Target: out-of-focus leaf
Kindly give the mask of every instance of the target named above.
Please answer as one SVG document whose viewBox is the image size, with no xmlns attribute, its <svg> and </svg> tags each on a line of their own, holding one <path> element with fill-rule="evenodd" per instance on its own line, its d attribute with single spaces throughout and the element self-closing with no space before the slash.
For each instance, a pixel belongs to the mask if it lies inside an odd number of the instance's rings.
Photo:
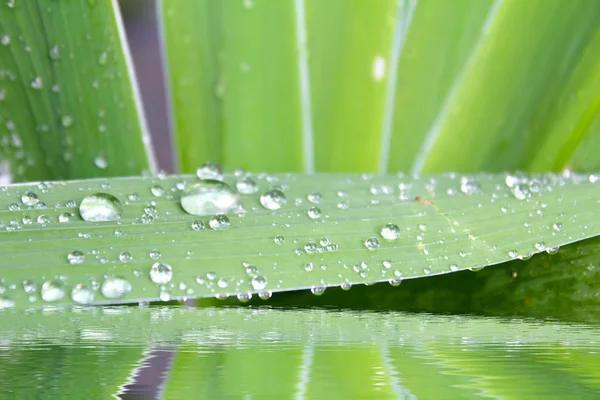
<svg viewBox="0 0 600 400">
<path fill-rule="evenodd" d="M 14 180 L 68 179 L 103 176 L 136 175 L 153 167 L 149 139 L 145 132 L 144 121 L 136 90 L 131 64 L 116 2 L 108 0 L 80 1 L 63 1 L 41 0 L 23 1 L 11 0 L 0 5 L 0 137 L 0 157 L 10 165 L 10 171 Z"/>
</svg>

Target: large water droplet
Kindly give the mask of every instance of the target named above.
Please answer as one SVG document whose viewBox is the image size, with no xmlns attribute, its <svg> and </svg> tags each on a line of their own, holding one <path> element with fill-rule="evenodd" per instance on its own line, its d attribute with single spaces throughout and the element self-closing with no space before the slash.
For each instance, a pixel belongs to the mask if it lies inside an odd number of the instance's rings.
<svg viewBox="0 0 600 400">
<path fill-rule="evenodd" d="M 258 275 L 257 275 L 252 278 L 251 283 L 252 286 L 254 290 L 261 291 L 261 290 L 266 289 L 265 288 L 267 284 L 267 280 L 264 276 Z"/>
<path fill-rule="evenodd" d="M 71 252 L 67 255 L 67 258 L 68 262 L 72 265 L 76 265 L 81 264 L 84 262 L 85 256 L 83 252 L 79 251 L 76 250 Z"/>
<path fill-rule="evenodd" d="M 110 277 L 104 281 L 101 287 L 101 292 L 103 296 L 109 299 L 116 299 L 121 297 L 131 292 L 132 286 L 130 282 L 126 278 L 122 277 Z"/>
<path fill-rule="evenodd" d="M 223 182 L 208 179 L 188 185 L 182 192 L 181 203 L 182 208 L 188 213 L 194 215 L 202 216 L 214 214 L 223 214 L 229 212 L 231 209 L 240 207 L 241 203 L 240 196 L 228 185 Z"/>
<path fill-rule="evenodd" d="M 394 240 L 399 238 L 400 236 L 400 230 L 398 226 L 394 224 L 390 223 L 382 227 L 380 233 L 383 238 L 387 240 Z"/>
<path fill-rule="evenodd" d="M 91 289 L 81 284 L 78 284 L 72 289 L 71 294 L 71 299 L 75 302 L 81 304 L 87 305 L 93 303 L 95 298 L 95 292 Z"/>
<path fill-rule="evenodd" d="M 197 169 L 196 173 L 199 179 L 204 180 L 214 180 L 223 181 L 223 173 L 221 167 L 217 163 L 209 161 L 205 163 Z"/>
<path fill-rule="evenodd" d="M 260 201 L 261 205 L 265 208 L 271 210 L 276 210 L 280 208 L 286 204 L 287 200 L 283 192 L 279 190 L 275 189 L 267 192 L 260 196 Z"/>
<path fill-rule="evenodd" d="M 22 193 L 21 199 L 22 203 L 27 206 L 34 206 L 39 203 L 39 199 L 37 195 L 33 192 L 29 192 Z"/>
<path fill-rule="evenodd" d="M 86 221 L 92 222 L 109 221 L 113 221 L 120 220 L 123 212 L 123 208 L 119 200 L 115 197 L 106 193 L 98 193 L 84 197 L 79 206 L 80 216 Z"/>
<path fill-rule="evenodd" d="M 160 284 L 165 284 L 171 281 L 173 275 L 171 266 L 167 264 L 160 263 L 156 263 L 152 265 L 150 272 L 150 277 L 153 282 Z"/>
<path fill-rule="evenodd" d="M 44 301 L 49 302 L 57 301 L 63 298 L 65 293 L 63 284 L 59 281 L 53 280 L 44 282 L 42 286 L 41 291 L 41 297 Z"/>
</svg>

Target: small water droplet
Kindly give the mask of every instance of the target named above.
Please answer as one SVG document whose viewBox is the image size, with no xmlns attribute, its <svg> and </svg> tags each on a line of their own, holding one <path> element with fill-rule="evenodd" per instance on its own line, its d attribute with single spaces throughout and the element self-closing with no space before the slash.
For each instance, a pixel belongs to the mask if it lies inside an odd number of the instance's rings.
<svg viewBox="0 0 600 400">
<path fill-rule="evenodd" d="M 312 219 L 317 219 L 321 217 L 321 210 L 317 207 L 312 207 L 307 211 L 307 215 Z"/>
<path fill-rule="evenodd" d="M 104 281 L 101 287 L 101 292 L 103 296 L 109 299 L 116 299 L 121 297 L 131 292 L 132 288 L 131 284 L 126 278 L 117 276 L 115 277 L 110 277 Z"/>
<path fill-rule="evenodd" d="M 196 220 L 192 222 L 191 226 L 194 231 L 200 231 L 204 229 L 205 227 L 205 225 L 203 221 L 199 220 Z"/>
<path fill-rule="evenodd" d="M 481 191 L 481 188 L 478 182 L 475 181 L 470 178 L 466 177 L 462 177 L 461 180 L 461 184 L 460 188 L 461 192 L 467 195 L 472 195 L 477 193 Z"/>
<path fill-rule="evenodd" d="M 251 282 L 251 286 L 252 286 L 254 290 L 261 291 L 265 288 L 267 284 L 267 280 L 264 276 L 258 275 L 257 275 L 252 278 Z"/>
<path fill-rule="evenodd" d="M 11 39 L 9 35 L 5 34 L 0 37 L 0 43 L 5 46 L 8 46 L 10 43 Z"/>
<path fill-rule="evenodd" d="M 524 200 L 530 197 L 532 195 L 531 194 L 527 185 L 519 183 L 520 184 L 516 184 L 510 188 L 512 195 L 518 200 Z"/>
<path fill-rule="evenodd" d="M 393 278 L 388 281 L 389 283 L 392 287 L 396 287 L 400 285 L 402 281 L 402 279 L 400 278 Z"/>
<path fill-rule="evenodd" d="M 261 205 L 265 208 L 271 210 L 276 210 L 280 208 L 288 202 L 283 192 L 279 190 L 275 189 L 267 192 L 260 196 L 260 201 Z"/>
<path fill-rule="evenodd" d="M 67 255 L 67 258 L 68 262 L 72 265 L 76 265 L 81 264 L 84 262 L 85 256 L 81 251 L 76 250 L 71 252 Z"/>
<path fill-rule="evenodd" d="M 0 298 L 0 310 L 8 308 L 13 308 L 15 305 L 14 301 L 8 297 L 2 296 Z"/>
<path fill-rule="evenodd" d="M 68 212 L 63 212 L 65 213 L 61 213 L 58 218 L 58 221 L 62 223 L 67 222 L 69 222 L 72 217 L 72 214 Z"/>
<path fill-rule="evenodd" d="M 313 192 L 308 195 L 307 198 L 310 202 L 315 204 L 319 204 L 322 198 L 322 195 L 318 192 Z"/>
<path fill-rule="evenodd" d="M 85 197 L 81 202 L 79 206 L 80 215 L 84 221 L 94 222 L 115 221 L 120 220 L 123 212 L 122 206 L 119 200 L 115 197 L 106 193 L 97 193 Z"/>
<path fill-rule="evenodd" d="M 311 254 L 317 251 L 317 244 L 314 242 L 309 242 L 304 246 L 304 250 L 309 254 Z"/>
<path fill-rule="evenodd" d="M 36 90 L 39 90 L 43 88 L 43 83 L 42 79 L 38 76 L 33 79 L 31 83 L 31 87 Z"/>
<path fill-rule="evenodd" d="M 323 295 L 326 289 L 326 287 L 324 286 L 313 286 L 311 289 L 312 294 L 316 296 L 320 296 Z"/>
<path fill-rule="evenodd" d="M 102 169 L 106 169 L 108 165 L 108 164 L 103 155 L 99 155 L 94 159 L 94 163 L 96 167 Z"/>
<path fill-rule="evenodd" d="M 237 191 L 241 194 L 247 195 L 256 193 L 257 192 L 259 188 L 257 184 L 252 179 L 247 177 L 240 180 L 236 182 L 236 187 Z"/>
<path fill-rule="evenodd" d="M 108 60 L 108 56 L 107 52 L 101 52 L 98 58 L 98 62 L 100 65 L 104 65 L 106 64 Z"/>
<path fill-rule="evenodd" d="M 370 250 L 373 250 L 379 248 L 379 243 L 378 239 L 374 237 L 369 237 L 371 238 L 366 239 L 364 243 L 365 247 Z"/>
<path fill-rule="evenodd" d="M 221 167 L 217 163 L 209 161 L 205 163 L 197 169 L 196 174 L 200 180 L 212 180 L 223 181 L 223 173 Z"/>
<path fill-rule="evenodd" d="M 222 230 L 226 229 L 230 226 L 230 222 L 229 218 L 225 215 L 218 214 L 210 218 L 209 223 L 210 228 L 214 230 Z"/>
<path fill-rule="evenodd" d="M 304 264 L 304 270 L 309 272 L 313 270 L 314 268 L 314 267 L 313 263 L 309 263 L 311 262 Z"/>
<path fill-rule="evenodd" d="M 516 258 L 518 256 L 518 252 L 515 250 L 509 250 L 508 253 L 509 257 L 514 258 Z"/>
<path fill-rule="evenodd" d="M 272 296 L 272 292 L 270 291 L 262 291 L 258 293 L 259 298 L 262 300 L 269 300 Z"/>
<path fill-rule="evenodd" d="M 81 284 L 77 284 L 71 291 L 71 298 L 74 302 L 85 305 L 93 304 L 95 298 L 95 294 L 93 290 Z"/>
<path fill-rule="evenodd" d="M 182 208 L 188 213 L 194 215 L 203 216 L 213 214 L 224 214 L 235 208 L 241 207 L 241 203 L 240 196 L 228 185 L 223 182 L 215 180 L 202 180 L 202 181 L 192 184 L 186 186 L 182 193 L 181 202 Z"/>
<path fill-rule="evenodd" d="M 224 278 L 220 278 L 217 282 L 217 286 L 220 288 L 227 288 L 229 284 L 228 280 Z"/>
<path fill-rule="evenodd" d="M 36 221 L 38 224 L 45 225 L 51 222 L 49 217 L 47 215 L 43 215 L 43 214 L 38 216 Z"/>
<path fill-rule="evenodd" d="M 279 245 L 284 243 L 285 242 L 285 238 L 282 236 L 279 235 L 274 237 L 274 243 Z"/>
<path fill-rule="evenodd" d="M 380 233 L 383 238 L 387 240 L 395 240 L 399 238 L 400 236 L 400 230 L 398 226 L 394 224 L 390 223 L 389 223 L 382 227 Z"/>
<path fill-rule="evenodd" d="M 559 222 L 553 224 L 553 229 L 556 231 L 562 231 L 564 228 L 563 224 Z"/>
<path fill-rule="evenodd" d="M 52 302 L 60 300 L 64 297 L 65 291 L 62 282 L 55 280 L 45 281 L 41 288 L 41 299 L 47 302 Z"/>
<path fill-rule="evenodd" d="M 453 273 L 454 272 L 458 271 L 459 267 L 457 266 L 459 265 L 453 264 L 450 265 L 450 269 Z"/>
<path fill-rule="evenodd" d="M 125 251 L 119 255 L 119 260 L 123 263 L 127 263 L 131 261 L 132 261 L 133 257 L 132 256 L 129 252 Z"/>
<path fill-rule="evenodd" d="M 352 284 L 348 282 L 344 283 L 343 282 L 340 286 L 341 289 L 345 291 L 347 291 L 351 289 L 352 288 Z"/>
<path fill-rule="evenodd" d="M 37 288 L 36 283 L 30 280 L 24 280 L 22 283 L 24 291 L 27 293 L 33 293 L 35 292 Z"/>
<path fill-rule="evenodd" d="M 239 293 L 237 296 L 237 298 L 240 302 L 245 303 L 249 302 L 251 300 L 252 296 L 252 294 L 250 293 Z"/>
<path fill-rule="evenodd" d="M 165 284 L 171 281 L 173 275 L 171 266 L 169 264 L 157 263 L 152 264 L 150 271 L 150 277 L 153 282 L 160 284 Z"/>
<path fill-rule="evenodd" d="M 551 255 L 557 254 L 558 253 L 560 248 L 559 246 L 554 246 L 556 247 L 551 247 L 546 249 L 546 252 Z"/>
<path fill-rule="evenodd" d="M 154 220 L 154 216 L 149 214 L 143 214 L 141 218 L 141 222 L 144 224 L 149 224 L 153 222 Z"/>
<path fill-rule="evenodd" d="M 150 190 L 151 190 L 151 193 L 156 197 L 161 197 L 163 196 L 165 192 L 163 188 L 159 185 L 153 185 Z"/>
<path fill-rule="evenodd" d="M 21 201 L 24 205 L 29 206 L 34 206 L 39 203 L 39 199 L 37 195 L 33 192 L 28 192 L 22 193 L 21 200 Z"/>
<path fill-rule="evenodd" d="M 153 249 L 149 254 L 150 258 L 154 260 L 156 260 L 160 259 L 161 255 L 160 251 L 156 249 Z"/>
<path fill-rule="evenodd" d="M 535 243 L 535 246 L 537 250 L 542 251 L 546 249 L 546 246 L 544 242 L 539 242 Z"/>
</svg>

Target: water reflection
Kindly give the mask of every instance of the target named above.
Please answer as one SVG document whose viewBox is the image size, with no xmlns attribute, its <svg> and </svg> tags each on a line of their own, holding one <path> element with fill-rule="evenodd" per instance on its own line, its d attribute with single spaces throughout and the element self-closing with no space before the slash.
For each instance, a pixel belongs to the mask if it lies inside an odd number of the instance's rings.
<svg viewBox="0 0 600 400">
<path fill-rule="evenodd" d="M 464 399 L 469 398 L 600 398 L 600 331 L 591 325 L 476 317 L 437 316 L 418 314 L 307 310 L 284 310 L 237 308 L 198 309 L 188 308 L 122 308 L 50 309 L 26 312 L 2 312 L 0 328 L 0 398 L 63 399 L 124 399 L 317 398 L 335 399 L 374 398 Z"/>
</svg>

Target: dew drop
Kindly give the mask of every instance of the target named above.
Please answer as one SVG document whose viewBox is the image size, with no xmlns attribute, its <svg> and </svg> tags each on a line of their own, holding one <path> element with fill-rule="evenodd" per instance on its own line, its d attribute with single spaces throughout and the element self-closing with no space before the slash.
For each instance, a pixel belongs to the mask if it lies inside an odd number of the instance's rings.
<svg viewBox="0 0 600 400">
<path fill-rule="evenodd" d="M 62 223 L 67 222 L 69 222 L 73 215 L 72 214 L 68 212 L 63 212 L 65 213 L 61 213 L 58 218 L 58 221 Z"/>
<path fill-rule="evenodd" d="M 39 90 L 43 88 L 43 82 L 41 78 L 39 77 L 35 77 L 33 81 L 31 83 L 31 87 L 36 90 Z"/>
<path fill-rule="evenodd" d="M 364 243 L 365 247 L 370 250 L 374 250 L 378 248 L 379 248 L 379 243 L 378 239 L 374 237 L 369 237 L 371 238 L 366 239 Z"/>
<path fill-rule="evenodd" d="M 77 284 L 71 291 L 71 298 L 74 302 L 85 305 L 93 304 L 95 298 L 95 294 L 93 290 L 81 284 Z"/>
<path fill-rule="evenodd" d="M 221 167 L 217 163 L 213 162 L 206 162 L 201 166 L 197 169 L 196 174 L 200 180 L 215 180 L 219 181 L 223 180 L 223 173 Z"/>
<path fill-rule="evenodd" d="M 228 280 L 224 278 L 220 278 L 217 282 L 217 286 L 220 288 L 227 288 L 229 284 Z"/>
<path fill-rule="evenodd" d="M 98 58 L 98 62 L 100 65 L 104 65 L 106 64 L 108 60 L 108 56 L 107 52 L 101 52 Z"/>
<path fill-rule="evenodd" d="M 553 224 L 553 229 L 556 231 L 562 231 L 564 228 L 563 224 L 559 222 Z"/>
<path fill-rule="evenodd" d="M 54 61 L 56 61 L 60 59 L 60 50 L 58 46 L 59 45 L 55 45 L 51 47 L 49 51 L 49 58 Z"/>
<path fill-rule="evenodd" d="M 38 224 L 45 225 L 49 223 L 50 223 L 50 219 L 47 215 L 43 215 L 43 214 L 37 217 L 36 221 Z"/>
<path fill-rule="evenodd" d="M 560 248 L 559 246 L 554 246 L 556 247 L 551 247 L 546 249 L 546 252 L 551 255 L 557 254 L 558 253 Z"/>
<path fill-rule="evenodd" d="M 535 246 L 537 250 L 542 251 L 546 249 L 546 246 L 544 242 L 539 242 L 535 243 Z"/>
<path fill-rule="evenodd" d="M 241 206 L 240 196 L 228 185 L 217 180 L 203 180 L 199 182 L 187 185 L 182 193 L 181 200 L 181 207 L 188 213 L 194 215 L 203 216 L 213 214 L 223 214 L 228 212 L 232 209 L 237 208 Z"/>
<path fill-rule="evenodd" d="M 314 268 L 314 267 L 313 263 L 309 263 L 311 262 L 304 264 L 304 270 L 308 272 L 312 271 Z"/>
<path fill-rule="evenodd" d="M 246 303 L 250 301 L 252 297 L 252 294 L 250 293 L 239 293 L 237 296 L 238 301 L 239 301 L 242 303 Z"/>
<path fill-rule="evenodd" d="M 516 184 L 510 188 L 512 195 L 518 200 L 524 200 L 530 197 L 529 187 L 527 185 L 518 183 L 520 184 Z"/>
<path fill-rule="evenodd" d="M 250 178 L 244 178 L 236 182 L 236 187 L 237 191 L 241 194 L 247 195 L 256 193 L 259 189 L 257 184 Z"/>
<path fill-rule="evenodd" d="M 76 265 L 81 264 L 84 262 L 85 256 L 81 251 L 76 250 L 71 252 L 67 255 L 67 258 L 68 262 L 72 265 Z"/>
<path fill-rule="evenodd" d="M 314 242 L 309 242 L 304 246 L 304 250 L 309 254 L 315 253 L 317 250 L 318 245 Z"/>
<path fill-rule="evenodd" d="M 157 262 L 152 265 L 150 271 L 150 277 L 153 282 L 160 284 L 165 284 L 171 281 L 173 275 L 171 266 L 167 264 L 159 263 Z"/>
<path fill-rule="evenodd" d="M 119 255 L 119 260 L 123 263 L 127 263 L 131 261 L 132 261 L 133 257 L 132 256 L 129 252 L 125 251 Z"/>
<path fill-rule="evenodd" d="M 27 293 L 34 293 L 36 290 L 37 288 L 36 283 L 30 280 L 24 280 L 22 283 L 24 291 Z"/>
<path fill-rule="evenodd" d="M 396 287 L 400 285 L 402 281 L 402 279 L 400 278 L 393 278 L 388 281 L 389 283 L 392 287 Z"/>
<path fill-rule="evenodd" d="M 252 278 L 251 282 L 251 286 L 252 286 L 254 290 L 261 291 L 265 288 L 267 284 L 267 280 L 264 276 L 258 275 L 257 275 Z"/>
<path fill-rule="evenodd" d="M 151 193 L 156 197 L 161 197 L 163 196 L 165 192 L 163 188 L 159 185 L 153 185 L 150 190 L 151 190 Z"/>
<path fill-rule="evenodd" d="M 260 196 L 260 202 L 263 207 L 270 210 L 276 210 L 280 208 L 288 202 L 283 192 L 279 190 L 275 189 L 267 192 Z"/>
<path fill-rule="evenodd" d="M 47 302 L 52 302 L 60 300 L 64 297 L 65 293 L 64 287 L 62 282 L 55 280 L 46 281 L 42 286 L 40 294 L 42 299 Z"/>
<path fill-rule="evenodd" d="M 205 225 L 203 221 L 199 220 L 196 220 L 192 222 L 191 226 L 194 231 L 200 231 L 204 229 L 205 227 Z"/>
<path fill-rule="evenodd" d="M 83 220 L 91 222 L 116 221 L 121 219 L 123 209 L 120 201 L 115 197 L 106 193 L 97 193 L 85 197 L 81 202 L 79 206 L 80 214 Z"/>
<path fill-rule="evenodd" d="M 108 164 L 103 155 L 99 155 L 94 159 L 94 163 L 96 167 L 102 169 L 106 169 L 108 165 Z"/>
<path fill-rule="evenodd" d="M 457 266 L 459 265 L 453 264 L 450 265 L 450 269 L 453 273 L 454 272 L 458 271 L 459 267 Z"/>
<path fill-rule="evenodd" d="M 317 207 L 311 207 L 307 212 L 308 217 L 312 219 L 317 219 L 321 217 L 321 210 Z"/>
<path fill-rule="evenodd" d="M 103 296 L 109 299 L 116 299 L 121 297 L 131 292 L 132 286 L 130 282 L 126 278 L 116 276 L 118 277 L 110 277 L 104 281 L 101 287 L 101 292 Z"/>
<path fill-rule="evenodd" d="M 460 188 L 461 192 L 467 195 L 472 195 L 477 193 L 481 191 L 481 189 L 480 184 L 470 178 L 464 177 L 461 180 L 461 184 Z"/>
<path fill-rule="evenodd" d="M 0 310 L 8 308 L 12 308 L 16 305 L 15 304 L 13 300 L 9 298 L 4 296 L 0 296 Z"/>
<path fill-rule="evenodd" d="M 156 249 L 153 249 L 149 254 L 150 258 L 154 260 L 156 260 L 160 259 L 161 255 L 160 251 Z"/>
<path fill-rule="evenodd" d="M 270 291 L 262 291 L 258 293 L 259 298 L 262 300 L 269 300 L 272 296 L 272 292 Z"/>
<path fill-rule="evenodd" d="M 214 230 L 223 230 L 227 229 L 230 225 L 230 221 L 228 217 L 225 215 L 218 214 L 210 218 L 209 223 L 210 228 Z"/>
<path fill-rule="evenodd" d="M 340 286 L 341 289 L 345 291 L 347 291 L 351 289 L 352 288 L 352 284 L 348 282 L 344 283 L 343 282 Z"/>
<path fill-rule="evenodd" d="M 310 202 L 315 204 L 319 204 L 322 198 L 322 195 L 318 192 L 313 192 L 308 195 L 307 198 Z"/>
<path fill-rule="evenodd" d="M 274 237 L 274 243 L 279 245 L 284 243 L 285 242 L 285 238 L 282 236 L 279 235 Z"/>
<path fill-rule="evenodd" d="M 144 224 L 149 224 L 153 222 L 154 220 L 154 216 L 149 214 L 143 214 L 141 217 L 141 222 Z"/>
<path fill-rule="evenodd" d="M 313 286 L 311 289 L 312 294 L 316 296 L 320 296 L 323 295 L 326 289 L 326 287 L 324 286 Z"/>
<path fill-rule="evenodd" d="M 11 40 L 9 35 L 8 35 L 5 34 L 0 37 L 0 43 L 5 46 L 7 46 L 9 45 Z"/>
<path fill-rule="evenodd" d="M 515 250 L 509 250 L 508 252 L 508 256 L 511 258 L 516 258 L 518 256 L 518 252 Z"/>
<path fill-rule="evenodd" d="M 387 240 L 395 240 L 399 238 L 400 236 L 400 230 L 398 226 L 394 224 L 390 223 L 389 223 L 382 227 L 380 233 L 383 238 Z"/>
<path fill-rule="evenodd" d="M 39 203 L 39 199 L 37 195 L 33 192 L 29 192 L 22 193 L 21 200 L 21 201 L 24 205 L 29 206 L 34 206 Z"/>
</svg>

